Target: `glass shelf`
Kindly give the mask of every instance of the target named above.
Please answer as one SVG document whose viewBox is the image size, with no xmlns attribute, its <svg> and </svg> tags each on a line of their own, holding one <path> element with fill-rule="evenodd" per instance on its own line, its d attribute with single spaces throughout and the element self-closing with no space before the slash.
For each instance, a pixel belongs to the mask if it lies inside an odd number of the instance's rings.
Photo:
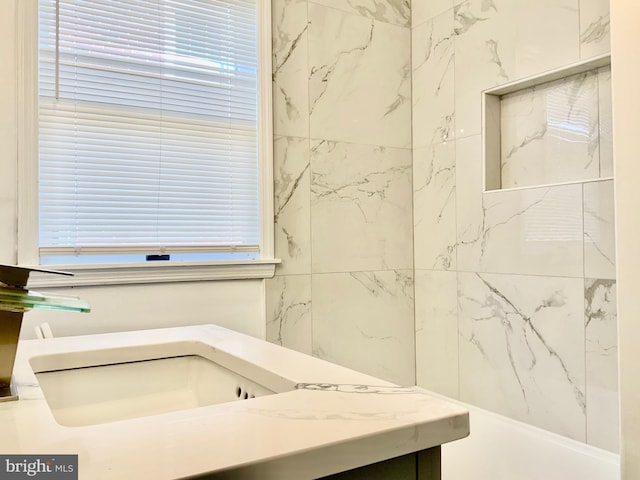
<svg viewBox="0 0 640 480">
<path fill-rule="evenodd" d="M 34 291 L 23 291 L 15 289 L 5 288 L 0 288 L 0 311 L 23 312 L 34 308 L 39 309 L 60 310 L 78 312 L 90 312 L 90 308 L 89 304 L 79 298 L 39 293 Z"/>
</svg>

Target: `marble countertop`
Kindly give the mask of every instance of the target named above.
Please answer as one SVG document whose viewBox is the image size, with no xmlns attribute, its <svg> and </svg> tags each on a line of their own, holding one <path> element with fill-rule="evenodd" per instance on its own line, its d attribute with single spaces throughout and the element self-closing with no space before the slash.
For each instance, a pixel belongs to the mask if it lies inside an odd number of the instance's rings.
<svg viewBox="0 0 640 480">
<path fill-rule="evenodd" d="M 469 432 L 468 412 L 460 406 L 435 397 L 418 388 L 402 388 L 364 374 L 213 325 L 22 341 L 19 345 L 13 379 L 20 396 L 20 401 L 0 403 L 0 454 L 78 454 L 80 479 L 173 479 L 213 473 L 207 478 L 312 479 L 435 446 L 467 436 Z M 174 343 L 208 345 L 219 355 L 245 360 L 245 377 L 270 371 L 273 380 L 283 386 L 281 393 L 251 399 L 96 425 L 69 427 L 56 423 L 30 366 L 30 360 L 41 355 L 71 352 L 90 356 L 92 351 L 127 350 L 141 345 L 161 358 Z"/>
</svg>

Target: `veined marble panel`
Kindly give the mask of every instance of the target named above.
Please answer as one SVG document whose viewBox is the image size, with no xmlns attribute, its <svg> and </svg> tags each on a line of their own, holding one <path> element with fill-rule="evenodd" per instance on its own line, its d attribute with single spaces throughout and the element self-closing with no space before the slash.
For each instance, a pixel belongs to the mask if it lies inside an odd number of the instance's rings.
<svg viewBox="0 0 640 480">
<path fill-rule="evenodd" d="M 418 148 L 413 150 L 414 220 L 414 246 L 415 268 L 422 269 L 455 270 L 456 266 L 456 203 L 455 142 L 447 142 L 428 147 Z"/>
<path fill-rule="evenodd" d="M 312 280 L 313 322 L 313 354 L 318 357 L 404 386 L 413 385 L 415 380 L 415 361 L 413 303 L 413 279 L 411 270 L 326 274 L 314 274 Z"/>
<path fill-rule="evenodd" d="M 302 137 L 308 137 L 309 131 L 308 70 L 307 0 L 273 0 L 272 7 L 272 25 L 273 112 L 274 122 L 273 127 L 275 135 L 286 135 Z"/>
<path fill-rule="evenodd" d="M 412 230 L 411 150 L 325 141 L 312 141 L 311 154 L 311 176 L 312 262 L 313 273 L 413 268 Z"/>
<path fill-rule="evenodd" d="M 458 288 L 460 343 L 460 399 L 464 401 L 584 442 L 586 421 L 583 280 L 570 278 L 458 273 Z"/>
<path fill-rule="evenodd" d="M 311 137 L 339 141 L 407 148 L 411 148 L 411 86 L 410 29 L 373 20 L 311 3 L 309 7 L 309 75 L 310 127 Z"/>
<path fill-rule="evenodd" d="M 501 179 L 502 188 L 549 184 L 569 181 L 598 178 L 600 174 L 599 149 L 599 137 L 598 74 L 593 71 L 512 93 L 501 98 Z"/>
<path fill-rule="evenodd" d="M 278 276 L 266 280 L 266 311 L 267 315 L 266 332 L 267 341 L 308 354 L 312 352 L 311 298 L 311 275 L 292 275 L 290 276 Z"/>
<path fill-rule="evenodd" d="M 459 394 L 458 385 L 458 353 L 457 274 L 453 272 L 431 271 L 415 269 L 415 308 L 416 340 L 416 371 L 417 385 L 450 397 L 458 398 Z"/>
<path fill-rule="evenodd" d="M 445 11 L 453 8 L 454 4 L 459 4 L 464 0 L 412 0 L 411 5 L 412 29 L 421 25 L 426 21 L 445 12 Z"/>
<path fill-rule="evenodd" d="M 587 400 L 587 443 L 617 453 L 619 448 L 619 421 L 618 368 L 616 290 L 615 280 L 587 279 L 585 283 L 585 317 Z"/>
<path fill-rule="evenodd" d="M 539 275 L 582 277 L 583 273 L 582 185 L 578 184 L 510 191 L 498 191 L 482 194 L 480 137 L 471 137 L 457 140 L 456 148 L 457 234 L 457 270 Z"/>
<path fill-rule="evenodd" d="M 515 68 L 515 34 L 516 3 L 511 0 L 468 0 L 454 7 L 455 49 L 455 93 L 456 137 L 462 137 L 479 134 L 481 130 L 481 91 L 512 80 Z"/>
<path fill-rule="evenodd" d="M 520 0 L 516 2 L 517 17 L 513 19 L 516 30 L 515 45 L 515 78 L 522 78 L 566 65 L 578 62 L 580 58 L 579 29 L 579 6 L 583 0 Z"/>
<path fill-rule="evenodd" d="M 267 341 L 311 355 L 311 275 L 283 275 L 267 279 L 266 283 L 267 327 Z"/>
<path fill-rule="evenodd" d="M 600 173 L 600 177 L 613 177 L 614 173 L 613 166 L 612 109 L 611 67 L 607 66 L 598 70 L 599 109 L 599 119 Z"/>
<path fill-rule="evenodd" d="M 305 138 L 285 137 L 275 137 L 274 142 L 274 205 L 275 255 L 282 260 L 276 271 L 278 275 L 291 274 L 311 273 L 310 195 L 310 177 L 309 140 Z"/>
<path fill-rule="evenodd" d="M 481 91 L 509 81 L 540 73 L 579 61 L 578 22 L 578 0 L 523 0 L 516 2 L 512 0 L 467 0 L 454 8 L 455 29 L 458 36 L 455 43 L 456 135 L 462 137 L 480 133 Z"/>
<path fill-rule="evenodd" d="M 615 209 L 613 180 L 606 181 L 585 183 L 583 187 L 584 193 L 584 272 L 585 278 L 615 279 L 616 272 L 615 259 Z"/>
<path fill-rule="evenodd" d="M 609 0 L 580 0 L 580 38 L 581 58 L 585 59 L 590 57 L 608 53 L 610 50 L 610 29 Z"/>
<path fill-rule="evenodd" d="M 310 0 L 310 2 L 338 9 L 346 12 L 358 14 L 358 15 L 383 22 L 404 26 L 410 26 L 411 16 L 410 0 Z"/>
<path fill-rule="evenodd" d="M 412 61 L 413 143 L 414 148 L 427 146 L 452 139 L 455 133 L 454 110 L 455 106 L 454 89 L 454 40 L 453 9 L 449 10 L 412 30 Z"/>
</svg>

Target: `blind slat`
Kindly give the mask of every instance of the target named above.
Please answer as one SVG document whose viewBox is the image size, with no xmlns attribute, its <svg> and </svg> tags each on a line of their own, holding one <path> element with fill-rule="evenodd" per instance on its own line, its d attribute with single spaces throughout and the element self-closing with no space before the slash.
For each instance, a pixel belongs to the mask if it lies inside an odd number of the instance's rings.
<svg viewBox="0 0 640 480">
<path fill-rule="evenodd" d="M 165 247 L 184 253 L 236 251 L 239 245 L 249 251 L 258 251 L 260 226 L 258 196 L 257 131 L 257 0 L 39 0 L 40 26 L 39 88 L 40 92 L 39 136 L 40 244 L 41 255 L 86 255 L 149 253 Z"/>
</svg>

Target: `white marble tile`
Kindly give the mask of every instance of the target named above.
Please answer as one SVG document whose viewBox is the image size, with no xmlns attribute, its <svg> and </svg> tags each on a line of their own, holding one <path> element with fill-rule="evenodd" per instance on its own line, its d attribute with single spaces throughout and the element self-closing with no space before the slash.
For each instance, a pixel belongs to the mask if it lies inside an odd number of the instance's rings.
<svg viewBox="0 0 640 480">
<path fill-rule="evenodd" d="M 460 399 L 510 417 L 585 442 L 585 371 L 583 285 L 583 279 L 466 273 L 458 273 L 458 289 L 460 341 Z"/>
<path fill-rule="evenodd" d="M 611 67 L 607 66 L 598 70 L 599 111 L 599 119 L 600 171 L 600 177 L 613 177 L 613 149 L 612 116 L 612 101 L 611 78 Z"/>
<path fill-rule="evenodd" d="M 318 357 L 401 385 L 413 385 L 415 381 L 415 360 L 413 302 L 413 280 L 411 270 L 364 272 L 329 274 L 314 274 L 312 280 L 313 322 L 313 354 Z"/>
<path fill-rule="evenodd" d="M 308 68 L 307 0 L 273 0 L 272 9 L 272 25 L 273 115 L 274 119 L 273 126 L 275 135 L 286 135 L 302 137 L 309 136 Z"/>
<path fill-rule="evenodd" d="M 573 63 L 580 61 L 579 28 L 579 5 L 582 0 L 519 0 L 516 7 L 517 15 L 514 21 L 516 35 L 515 40 L 515 78 L 522 78 Z"/>
<path fill-rule="evenodd" d="M 506 95 L 501 98 L 501 184 L 503 188 L 538 185 L 598 178 L 600 174 L 598 134 L 598 77 L 596 72 L 588 72 Z"/>
<path fill-rule="evenodd" d="M 585 317 L 587 401 L 587 443 L 617 453 L 619 448 L 619 424 L 618 367 L 616 291 L 615 280 L 587 279 L 585 283 Z"/>
<path fill-rule="evenodd" d="M 266 280 L 266 337 L 267 341 L 308 354 L 312 352 L 311 298 L 311 275 L 292 275 L 290 276 L 278 276 Z"/>
<path fill-rule="evenodd" d="M 450 397 L 458 398 L 458 334 L 457 311 L 457 274 L 453 272 L 430 271 L 415 269 L 415 313 L 416 335 L 416 373 L 417 385 Z"/>
<path fill-rule="evenodd" d="M 310 177 L 309 140 L 305 138 L 287 137 L 275 137 L 274 142 L 274 208 L 275 256 L 283 261 L 277 268 L 276 273 L 280 275 L 289 274 L 311 273 L 310 191 Z"/>
<path fill-rule="evenodd" d="M 610 50 L 610 23 L 609 6 L 610 0 L 580 0 L 580 36 L 581 58 L 585 59 L 590 57 L 608 53 Z"/>
<path fill-rule="evenodd" d="M 457 270 L 504 273 L 582 277 L 583 272 L 582 188 L 580 184 L 507 191 L 498 191 L 482 194 L 481 182 L 480 137 L 463 138 L 456 142 L 457 242 Z"/>
<path fill-rule="evenodd" d="M 616 274 L 615 261 L 615 209 L 613 180 L 585 183 L 583 187 L 584 201 L 584 272 L 586 278 L 614 279 Z"/>
<path fill-rule="evenodd" d="M 454 8 L 455 25 L 458 36 L 455 43 L 456 135 L 462 137 L 480 133 L 481 90 L 579 61 L 578 28 L 578 0 L 523 0 L 516 2 L 512 0 L 467 0 Z"/>
<path fill-rule="evenodd" d="M 454 25 L 456 34 L 455 45 L 455 94 L 456 136 L 461 137 L 479 134 L 481 129 L 481 91 L 488 88 L 513 80 L 515 55 L 515 32 L 516 4 L 511 0 L 468 0 L 454 7 Z"/>
<path fill-rule="evenodd" d="M 346 12 L 353 13 L 375 20 L 403 26 L 410 26 L 411 20 L 410 0 L 310 0 L 310 3 L 321 5 L 338 9 Z"/>
<path fill-rule="evenodd" d="M 377 21 L 314 4 L 309 4 L 309 86 L 311 138 L 407 148 L 411 147 L 411 86 L 410 29 Z"/>
<path fill-rule="evenodd" d="M 312 141 L 311 154 L 311 172 L 312 266 L 313 272 L 336 272 L 412 268 L 412 211 L 411 150 L 324 141 Z"/>
<path fill-rule="evenodd" d="M 455 105 L 454 90 L 454 37 L 453 10 L 450 9 L 444 13 L 429 20 L 416 28 L 412 29 L 412 98 L 413 108 L 412 112 L 413 148 L 422 147 L 452 139 L 455 132 L 454 109 Z"/>
<path fill-rule="evenodd" d="M 411 10 L 412 28 L 415 28 L 421 25 L 426 21 L 445 12 L 445 11 L 453 8 L 454 4 L 454 0 L 411 0 Z M 455 3 L 460 3 L 462 0 L 457 0 Z"/>
<path fill-rule="evenodd" d="M 415 268 L 423 269 L 456 270 L 456 199 L 455 168 L 455 142 L 447 142 L 413 150 L 413 177 L 414 195 L 413 199 L 414 221 L 414 258 Z"/>
</svg>

